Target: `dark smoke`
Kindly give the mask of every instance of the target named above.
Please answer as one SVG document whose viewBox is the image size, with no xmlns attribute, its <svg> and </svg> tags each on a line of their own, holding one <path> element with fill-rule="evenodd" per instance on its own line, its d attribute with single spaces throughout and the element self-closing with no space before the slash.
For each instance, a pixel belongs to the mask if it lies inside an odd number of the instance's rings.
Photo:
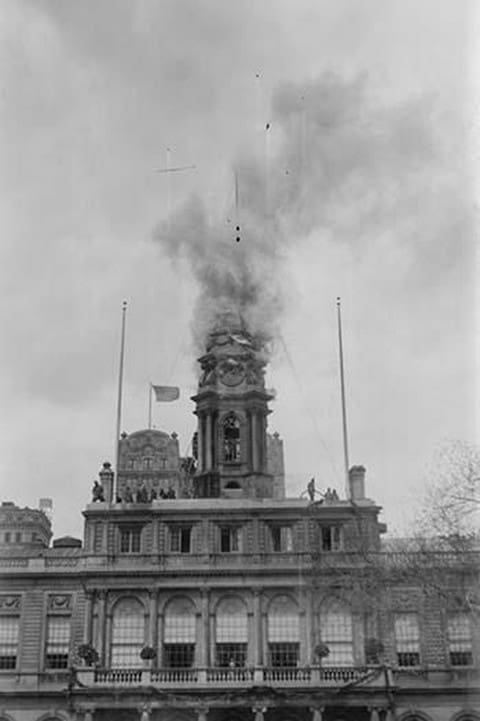
<svg viewBox="0 0 480 721">
<path fill-rule="evenodd" d="M 367 244 L 383 241 L 416 245 L 415 254 L 419 263 L 432 264 L 443 246 L 441 257 L 452 254 L 452 242 L 447 234 L 453 225 L 462 230 L 455 240 L 457 250 L 467 229 L 460 219 L 464 210 L 457 187 L 462 171 L 461 146 L 448 148 L 434 101 L 429 98 L 417 98 L 383 108 L 370 96 L 366 76 L 345 79 L 327 72 L 316 81 L 304 85 L 284 84 L 274 93 L 270 117 L 266 119 L 264 158 L 242 153 L 234 165 L 239 189 L 240 217 L 222 218 L 210 224 L 201 198 L 193 198 L 157 229 L 155 236 L 172 259 L 185 259 L 200 288 L 193 320 L 194 338 L 203 349 L 207 333 L 216 327 L 225 313 L 242 321 L 250 332 L 271 340 L 276 335 L 288 295 L 289 281 L 285 258 L 303 240 L 313 234 L 321 239 L 349 243 L 354 251 L 361 253 Z M 457 166 L 446 156 L 453 150 L 457 159 Z M 240 242 L 236 242 L 236 222 L 240 222 Z"/>
</svg>

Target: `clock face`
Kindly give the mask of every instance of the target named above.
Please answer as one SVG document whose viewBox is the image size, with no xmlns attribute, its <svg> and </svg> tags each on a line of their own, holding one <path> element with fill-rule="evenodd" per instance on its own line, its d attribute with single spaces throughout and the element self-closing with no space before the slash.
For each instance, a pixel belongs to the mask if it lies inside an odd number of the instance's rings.
<svg viewBox="0 0 480 721">
<path fill-rule="evenodd" d="M 228 358 L 220 364 L 218 374 L 220 379 L 225 385 L 232 386 L 236 386 L 244 380 L 245 374 L 245 369 L 243 363 L 233 358 Z"/>
</svg>

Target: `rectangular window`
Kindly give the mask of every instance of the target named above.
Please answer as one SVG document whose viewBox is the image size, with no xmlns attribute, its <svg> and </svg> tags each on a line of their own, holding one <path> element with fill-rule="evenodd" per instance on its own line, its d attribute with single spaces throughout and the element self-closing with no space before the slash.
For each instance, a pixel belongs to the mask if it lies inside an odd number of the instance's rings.
<svg viewBox="0 0 480 721">
<path fill-rule="evenodd" d="M 269 643 L 269 665 L 275 667 L 295 667 L 298 665 L 299 653 L 299 644 L 291 642 L 283 642 L 281 643 Z"/>
<path fill-rule="evenodd" d="M 11 539 L 11 533 L 9 532 L 5 532 L 5 536 L 4 537 L 5 543 L 10 543 Z"/>
<path fill-rule="evenodd" d="M 469 666 L 473 665 L 472 645 L 472 638 L 470 620 L 466 614 L 458 614 L 451 616 L 448 620 L 448 634 L 449 654 L 450 664 L 453 666 Z"/>
<path fill-rule="evenodd" d="M 120 531 L 120 553 L 139 553 L 141 549 L 141 528 L 122 528 Z"/>
<path fill-rule="evenodd" d="M 188 668 L 193 666 L 194 662 L 194 656 L 195 644 L 191 643 L 176 643 L 172 644 L 164 644 L 164 657 L 163 661 L 166 668 Z"/>
<path fill-rule="evenodd" d="M 275 552 L 289 552 L 293 550 L 292 531 L 291 526 L 272 526 L 271 531 L 272 550 Z"/>
<path fill-rule="evenodd" d="M 21 536 L 22 536 L 21 532 L 16 532 L 15 535 L 15 541 L 16 543 L 20 543 L 21 541 Z"/>
<path fill-rule="evenodd" d="M 247 643 L 233 643 L 216 643 L 216 665 L 222 667 L 243 667 L 246 665 L 247 649 Z"/>
<path fill-rule="evenodd" d="M 52 616 L 47 618 L 47 635 L 46 648 L 45 667 L 48 669 L 64 669 L 68 667 L 68 663 L 70 639 L 70 617 L 58 616 Z"/>
<path fill-rule="evenodd" d="M 405 613 L 403 614 L 396 614 L 394 622 L 396 647 L 397 655 L 397 662 L 399 667 L 412 667 L 420 665 L 420 633 L 417 613 Z"/>
<path fill-rule="evenodd" d="M 19 617 L 2 617 L 0 620 L 0 670 L 15 669 L 17 658 L 19 630 Z"/>
<path fill-rule="evenodd" d="M 173 553 L 191 553 L 191 527 L 174 527 L 170 528 L 170 551 Z"/>
<path fill-rule="evenodd" d="M 240 547 L 241 540 L 240 533 L 240 529 L 236 527 L 222 527 L 220 530 L 220 551 L 223 553 L 239 552 L 241 550 Z"/>
<path fill-rule="evenodd" d="M 341 550 L 342 546 L 342 541 L 341 526 L 322 526 L 321 529 L 321 547 L 323 551 L 337 551 Z"/>
</svg>

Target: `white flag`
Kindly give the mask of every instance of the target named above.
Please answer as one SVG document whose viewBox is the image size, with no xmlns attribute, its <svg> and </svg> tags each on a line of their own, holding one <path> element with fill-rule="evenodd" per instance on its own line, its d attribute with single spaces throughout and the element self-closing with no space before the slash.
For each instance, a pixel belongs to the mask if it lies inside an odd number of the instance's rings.
<svg viewBox="0 0 480 721">
<path fill-rule="evenodd" d="M 178 399 L 180 394 L 179 387 L 154 385 L 152 383 L 152 388 L 154 392 L 156 401 L 159 402 L 170 402 Z"/>
</svg>

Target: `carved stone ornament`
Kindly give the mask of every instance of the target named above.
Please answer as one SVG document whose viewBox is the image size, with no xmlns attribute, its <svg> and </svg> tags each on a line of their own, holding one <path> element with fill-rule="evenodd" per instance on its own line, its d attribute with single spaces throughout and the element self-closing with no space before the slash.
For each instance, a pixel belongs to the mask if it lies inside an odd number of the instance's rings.
<svg viewBox="0 0 480 721">
<path fill-rule="evenodd" d="M 20 594 L 13 595 L 1 594 L 0 597 L 0 612 L 5 613 L 18 612 L 20 608 L 21 598 Z"/>
<path fill-rule="evenodd" d="M 235 386 L 241 383 L 245 377 L 245 367 L 243 363 L 235 358 L 229 357 L 222 361 L 218 369 L 218 376 L 222 383 L 228 386 Z"/>
<path fill-rule="evenodd" d="M 72 594 L 51 594 L 48 598 L 48 612 L 60 612 L 71 611 L 72 605 Z"/>
</svg>

